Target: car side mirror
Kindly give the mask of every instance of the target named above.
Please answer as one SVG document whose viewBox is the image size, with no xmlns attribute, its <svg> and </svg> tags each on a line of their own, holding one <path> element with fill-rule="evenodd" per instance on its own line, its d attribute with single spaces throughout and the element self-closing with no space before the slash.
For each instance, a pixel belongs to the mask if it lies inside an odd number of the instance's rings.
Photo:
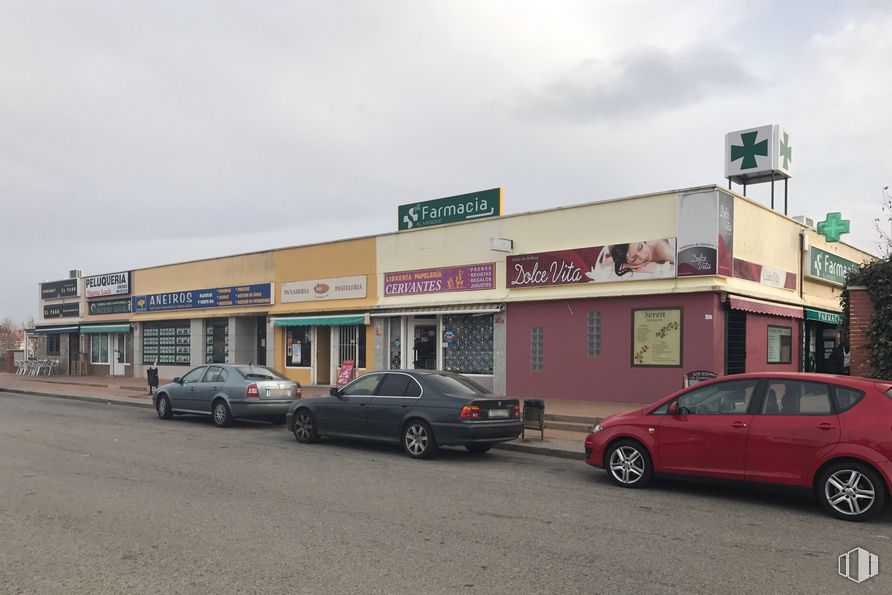
<svg viewBox="0 0 892 595">
<path fill-rule="evenodd" d="M 679 415 L 678 405 L 678 401 L 673 401 L 669 406 L 668 411 L 669 415 L 675 416 Z"/>
<path fill-rule="evenodd" d="M 338 388 L 336 387 L 331 387 L 330 391 L 330 395 L 336 397 L 341 397 L 340 392 Z"/>
<path fill-rule="evenodd" d="M 181 382 L 181 378 L 179 377 L 175 377 L 173 380 L 174 383 L 176 383 L 180 384 Z"/>
</svg>

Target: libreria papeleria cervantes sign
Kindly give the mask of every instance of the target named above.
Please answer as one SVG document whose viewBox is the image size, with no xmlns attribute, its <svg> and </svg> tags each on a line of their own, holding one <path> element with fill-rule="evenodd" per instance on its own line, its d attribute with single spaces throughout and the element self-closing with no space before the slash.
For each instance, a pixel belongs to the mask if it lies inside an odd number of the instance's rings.
<svg viewBox="0 0 892 595">
<path fill-rule="evenodd" d="M 502 212 L 502 188 L 497 188 L 472 193 L 398 206 L 398 230 L 404 230 L 472 220 L 489 217 L 500 216 Z"/>
</svg>

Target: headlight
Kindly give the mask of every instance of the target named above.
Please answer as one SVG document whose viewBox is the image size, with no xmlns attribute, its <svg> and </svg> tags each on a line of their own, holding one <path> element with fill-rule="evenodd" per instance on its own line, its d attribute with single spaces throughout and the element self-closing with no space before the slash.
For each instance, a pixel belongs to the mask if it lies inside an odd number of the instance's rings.
<svg viewBox="0 0 892 595">
<path fill-rule="evenodd" d="M 594 434 L 602 430 L 603 430 L 603 428 L 601 424 L 597 422 L 591 427 L 590 431 L 589 429 L 589 434 Z"/>
</svg>

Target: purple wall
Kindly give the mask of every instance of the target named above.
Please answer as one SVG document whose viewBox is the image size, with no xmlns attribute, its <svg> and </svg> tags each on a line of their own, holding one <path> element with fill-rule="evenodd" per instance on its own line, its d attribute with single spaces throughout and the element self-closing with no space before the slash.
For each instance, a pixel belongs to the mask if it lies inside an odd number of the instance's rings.
<svg viewBox="0 0 892 595">
<path fill-rule="evenodd" d="M 683 387 L 683 373 L 693 370 L 708 370 L 724 374 L 724 317 L 717 294 L 699 293 L 519 303 L 508 303 L 507 308 L 507 392 L 510 396 L 640 403 L 648 403 Z M 678 368 L 631 367 L 632 331 L 632 308 L 663 308 L 681 307 L 683 311 L 683 366 Z M 601 356 L 593 358 L 587 357 L 587 313 L 591 310 L 601 311 Z M 530 371 L 530 332 L 532 327 L 544 327 L 543 371 Z"/>
</svg>

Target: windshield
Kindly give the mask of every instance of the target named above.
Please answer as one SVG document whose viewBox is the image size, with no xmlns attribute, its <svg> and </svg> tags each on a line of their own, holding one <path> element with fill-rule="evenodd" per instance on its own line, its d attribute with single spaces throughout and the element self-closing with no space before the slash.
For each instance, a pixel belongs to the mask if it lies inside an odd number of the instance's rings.
<svg viewBox="0 0 892 595">
<path fill-rule="evenodd" d="M 424 375 L 424 381 L 437 391 L 442 393 L 456 395 L 470 395 L 491 394 L 490 391 L 469 379 L 459 375 L 442 373 Z"/>
<path fill-rule="evenodd" d="M 275 371 L 262 366 L 255 366 L 242 365 L 233 367 L 244 379 L 267 380 L 288 380 L 287 378 Z"/>
</svg>

